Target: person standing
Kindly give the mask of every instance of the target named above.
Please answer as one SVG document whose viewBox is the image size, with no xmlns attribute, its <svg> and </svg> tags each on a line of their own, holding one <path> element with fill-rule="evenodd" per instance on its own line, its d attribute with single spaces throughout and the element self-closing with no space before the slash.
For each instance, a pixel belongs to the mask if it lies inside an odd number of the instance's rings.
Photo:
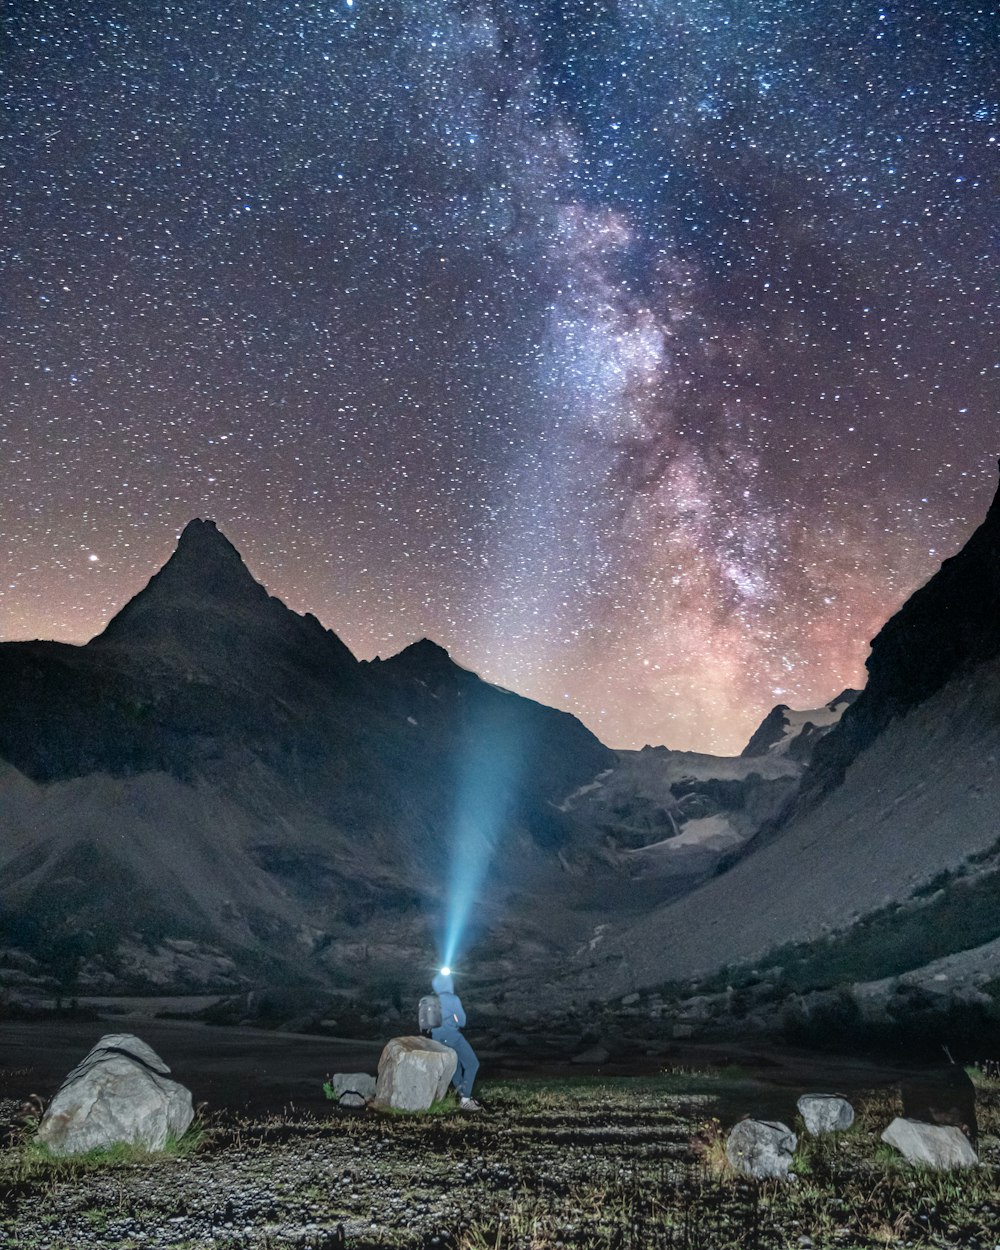
<svg viewBox="0 0 1000 1250">
<path fill-rule="evenodd" d="M 469 1112 L 481 1110 L 481 1104 L 472 1097 L 473 1086 L 479 1066 L 479 1060 L 470 1044 L 461 1032 L 466 1023 L 466 1015 L 460 999 L 454 991 L 452 974 L 441 971 L 432 979 L 432 988 L 440 1000 L 442 1024 L 431 1030 L 431 1038 L 455 1050 L 457 1057 L 457 1066 L 452 1082 L 459 1094 L 460 1108 Z"/>
</svg>

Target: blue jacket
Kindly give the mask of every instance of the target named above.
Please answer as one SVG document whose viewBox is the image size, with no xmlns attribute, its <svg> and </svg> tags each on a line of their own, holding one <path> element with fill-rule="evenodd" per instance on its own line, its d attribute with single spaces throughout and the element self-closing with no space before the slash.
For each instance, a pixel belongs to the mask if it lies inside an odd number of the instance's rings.
<svg viewBox="0 0 1000 1250">
<path fill-rule="evenodd" d="M 442 1020 L 441 1031 L 458 1031 L 466 1025 L 466 1015 L 459 997 L 455 993 L 446 992 L 439 994 L 441 1004 Z"/>
<path fill-rule="evenodd" d="M 453 980 L 451 976 L 438 973 L 433 979 L 431 986 L 440 999 L 442 1016 L 442 1024 L 439 1028 L 432 1030 L 432 1037 L 439 1041 L 438 1034 L 458 1031 L 466 1025 L 466 1015 L 460 999 L 454 992 Z"/>
</svg>

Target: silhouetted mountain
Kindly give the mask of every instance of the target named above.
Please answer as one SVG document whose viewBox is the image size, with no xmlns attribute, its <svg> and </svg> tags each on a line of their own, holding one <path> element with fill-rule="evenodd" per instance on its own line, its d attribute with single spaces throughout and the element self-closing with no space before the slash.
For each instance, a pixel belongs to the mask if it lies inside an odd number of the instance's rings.
<svg viewBox="0 0 1000 1250">
<path fill-rule="evenodd" d="M 269 596 L 213 522 L 192 521 L 169 561 L 90 644 L 16 643 L 0 645 L 0 760 L 10 765 L 0 780 L 0 824 L 10 832 L 0 848 L 0 887 L 9 939 L 32 932 L 30 947 L 51 945 L 53 933 L 83 941 L 89 968 L 110 967 L 123 940 L 134 948 L 171 942 L 194 941 L 211 953 L 200 965 L 218 971 L 219 950 L 244 974 L 280 967 L 320 978 L 339 975 L 377 935 L 429 951 L 434 914 L 441 909 L 456 821 L 476 813 L 508 855 L 499 858 L 484 893 L 497 900 L 533 872 L 559 871 L 556 851 L 575 833 L 558 804 L 614 758 L 575 718 L 486 684 L 426 639 L 385 662 L 359 663 L 335 634 Z"/>
<path fill-rule="evenodd" d="M 202 674 L 251 668 L 257 662 L 280 662 L 284 656 L 315 670 L 337 669 L 346 674 L 358 666 L 347 646 L 309 614 L 299 616 L 273 597 L 252 576 L 236 550 L 211 521 L 193 520 L 186 526 L 169 561 L 109 623 L 104 632 L 87 645 L 94 650 L 143 651 L 147 665 L 153 652 L 159 664 L 187 665 L 189 674 Z"/>
<path fill-rule="evenodd" d="M 603 935 L 601 945 L 581 960 L 591 966 L 568 983 L 567 992 L 613 994 L 708 974 L 724 966 L 760 966 L 769 959 L 786 972 L 802 966 L 816 979 L 878 979 L 1000 937 L 1000 847 L 997 821 L 1000 799 L 1000 492 L 984 521 L 962 550 L 909 599 L 873 642 L 867 687 L 816 749 L 797 796 L 779 820 L 770 822 L 728 870 L 677 901 Z"/>
<path fill-rule="evenodd" d="M 986 517 L 959 553 L 943 562 L 937 573 L 912 595 L 874 638 L 866 665 L 869 675 L 864 691 L 843 718 L 840 729 L 817 750 L 815 763 L 803 787 L 801 802 L 804 807 L 841 782 L 850 763 L 895 719 L 902 718 L 951 682 L 1000 655 L 1000 493 L 998 489 Z"/>
<path fill-rule="evenodd" d="M 432 959 L 462 831 L 494 851 L 472 911 L 481 939 L 475 960 L 478 983 L 525 1012 L 540 979 L 554 978 L 547 1003 L 606 998 L 751 962 L 781 960 L 814 976 L 876 977 L 1000 940 L 1000 864 L 996 819 L 1000 800 L 1000 494 L 979 531 L 887 624 L 873 644 L 867 688 L 836 722 L 850 691 L 816 714 L 776 709 L 754 737 L 754 753 L 733 761 L 667 751 L 611 752 L 573 717 L 486 683 L 425 638 L 386 660 L 359 663 L 336 635 L 268 595 L 211 522 L 191 522 L 168 563 L 91 644 L 81 647 L 42 642 L 0 644 L 0 942 L 27 952 L 62 981 L 94 987 L 218 987 L 298 980 L 408 999 Z"/>
</svg>

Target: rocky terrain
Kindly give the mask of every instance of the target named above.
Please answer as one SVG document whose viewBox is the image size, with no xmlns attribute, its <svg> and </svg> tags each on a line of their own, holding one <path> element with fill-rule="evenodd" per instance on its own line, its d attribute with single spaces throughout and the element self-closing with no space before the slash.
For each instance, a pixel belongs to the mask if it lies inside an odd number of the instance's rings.
<svg viewBox="0 0 1000 1250">
<path fill-rule="evenodd" d="M 780 704 L 773 708 L 752 736 L 742 753 L 743 757 L 753 757 L 788 754 L 799 760 L 808 761 L 817 743 L 838 724 L 843 714 L 857 699 L 861 691 L 846 689 L 821 708 L 808 710 L 793 710 L 788 705 Z"/>
<path fill-rule="evenodd" d="M 85 647 L 40 642 L 0 644 L 0 981 L 8 1012 L 39 997 L 152 992 L 223 994 L 219 1019 L 254 1020 L 270 986 L 299 997 L 288 1015 L 311 1028 L 330 1015 L 365 1027 L 415 1002 L 438 955 L 456 863 L 476 863 L 477 881 L 462 984 L 482 1015 L 554 1026 L 598 1001 L 641 1024 L 637 1036 L 775 1026 L 852 985 L 854 1012 L 892 1022 L 906 1006 L 957 1002 L 988 1021 L 1000 1014 L 1000 981 L 984 974 L 1000 930 L 1000 495 L 970 542 L 900 609 L 874 640 L 865 691 L 846 691 L 817 711 L 772 710 L 738 760 L 651 748 L 612 752 L 571 716 L 487 684 L 427 639 L 387 659 L 359 663 L 334 633 L 269 596 L 212 522 L 191 522 L 163 570 Z"/>
<path fill-rule="evenodd" d="M 990 1086 L 979 1090 L 980 1167 L 958 1177 L 909 1167 L 879 1142 L 879 1132 L 900 1107 L 893 1086 L 855 1096 L 858 1125 L 835 1143 L 806 1137 L 795 1115 L 796 1088 L 765 1084 L 747 1074 L 680 1071 L 647 1078 L 508 1081 L 483 1086 L 484 1113 L 464 1117 L 449 1107 L 434 1116 L 400 1116 L 329 1109 L 317 1115 L 290 1108 L 278 1116 L 213 1114 L 170 1156 L 53 1162 L 16 1137 L 0 1153 L 0 1237 L 15 1250 L 86 1250 L 99 1247 L 253 1250 L 279 1247 L 423 1250 L 525 1250 L 542 1245 L 589 1250 L 771 1250 L 893 1244 L 947 1248 L 992 1245 L 1000 1222 L 997 1158 L 997 1095 Z M 746 1111 L 783 1119 L 798 1130 L 801 1144 L 792 1163 L 799 1183 L 750 1181 L 725 1170 L 723 1134 Z M 0 1105 L 6 1120 L 15 1112 L 10 1103 Z"/>
<path fill-rule="evenodd" d="M 712 977 L 722 984 L 773 978 L 794 983 L 808 976 L 815 987 L 862 983 L 909 972 L 942 957 L 986 945 L 1000 935 L 1000 828 L 1000 493 L 970 542 L 901 608 L 873 642 L 866 689 L 818 744 L 795 796 L 776 819 L 766 823 L 727 870 L 675 902 L 602 932 L 601 940 L 582 955 L 575 993 L 583 982 L 608 995 Z M 995 978 L 981 1002 L 992 1012 L 999 1005 Z"/>
<path fill-rule="evenodd" d="M 496 988 L 529 966 L 542 972 L 590 937 L 612 906 L 627 913 L 691 887 L 784 802 L 802 767 L 792 760 L 730 763 L 664 751 L 612 753 L 574 718 L 483 682 L 427 639 L 386 660 L 358 662 L 334 633 L 269 596 L 212 522 L 188 525 L 170 562 L 86 647 L 41 642 L 0 644 L 0 982 L 10 998 L 112 992 L 239 992 L 273 983 L 408 1001 L 435 960 L 457 845 L 480 858 L 482 874 L 469 940 L 489 934 L 478 953 L 477 976 Z"/>
</svg>

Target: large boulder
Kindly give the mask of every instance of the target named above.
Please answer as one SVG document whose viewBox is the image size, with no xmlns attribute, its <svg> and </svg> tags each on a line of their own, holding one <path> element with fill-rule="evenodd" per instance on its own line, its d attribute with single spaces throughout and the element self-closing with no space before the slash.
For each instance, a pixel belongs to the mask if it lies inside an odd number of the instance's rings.
<svg viewBox="0 0 1000 1250">
<path fill-rule="evenodd" d="M 418 1035 L 392 1038 L 384 1048 L 379 1060 L 375 1099 L 375 1105 L 408 1111 L 424 1111 L 446 1094 L 457 1065 L 457 1054 L 452 1048 Z"/>
<path fill-rule="evenodd" d="M 841 1096 L 828 1094 L 804 1094 L 797 1100 L 797 1108 L 803 1119 L 807 1131 L 815 1136 L 846 1130 L 852 1126 L 855 1117 L 853 1108 L 849 1102 Z"/>
<path fill-rule="evenodd" d="M 978 1157 L 967 1137 L 958 1127 L 925 1123 L 921 1121 L 896 1117 L 881 1135 L 882 1140 L 899 1150 L 910 1163 L 941 1170 L 972 1166 L 978 1164 Z"/>
<path fill-rule="evenodd" d="M 154 1151 L 163 1149 L 169 1138 L 180 1138 L 193 1121 L 192 1095 L 186 1088 L 169 1078 L 170 1069 L 148 1045 L 131 1034 L 105 1035 L 66 1078 L 42 1117 L 36 1137 L 55 1155 L 72 1155 L 125 1143 Z"/>
<path fill-rule="evenodd" d="M 746 1119 L 737 1123 L 729 1134 L 725 1149 L 727 1159 L 734 1170 L 758 1179 L 788 1177 L 790 1164 L 797 1145 L 797 1136 L 784 1123 Z"/>
</svg>

